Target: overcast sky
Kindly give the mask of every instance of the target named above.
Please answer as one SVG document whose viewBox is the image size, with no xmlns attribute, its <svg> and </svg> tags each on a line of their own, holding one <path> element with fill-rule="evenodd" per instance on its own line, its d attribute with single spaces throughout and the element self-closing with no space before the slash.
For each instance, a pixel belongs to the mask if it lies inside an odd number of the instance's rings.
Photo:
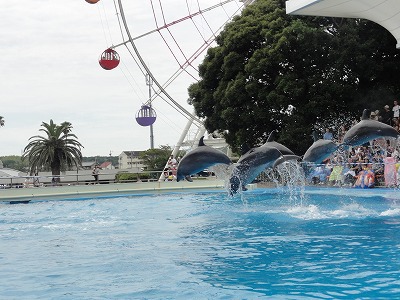
<svg viewBox="0 0 400 300">
<path fill-rule="evenodd" d="M 147 150 L 150 146 L 149 127 L 141 127 L 136 123 L 135 116 L 143 103 L 147 101 L 149 94 L 144 75 L 125 46 L 115 48 L 121 58 L 121 64 L 114 70 L 106 71 L 99 66 L 98 59 L 101 53 L 110 46 L 119 44 L 123 41 L 113 0 L 101 0 L 96 4 L 89 4 L 82 0 L 57 1 L 53 0 L 20 0 L 16 1 L 1 1 L 0 8 L 2 15 L 0 19 L 0 102 L 0 114 L 5 120 L 5 126 L 0 129 L 0 156 L 21 154 L 30 137 L 39 134 L 42 122 L 49 122 L 51 118 L 57 124 L 67 121 L 72 123 L 73 131 L 83 145 L 82 154 L 88 156 L 118 155 L 124 150 Z M 203 39 L 208 39 L 238 8 L 241 3 L 233 1 L 222 8 L 218 7 L 200 16 L 180 22 L 159 33 L 150 34 L 136 40 L 138 50 L 160 84 L 164 84 L 203 44 Z M 153 103 L 158 115 L 154 128 L 154 142 L 156 149 L 161 145 L 175 146 L 187 120 L 161 98 L 156 98 Z M 134 38 L 157 28 L 150 1 L 122 1 L 130 31 Z M 154 6 L 157 22 L 159 27 L 188 16 L 188 8 L 193 13 L 199 10 L 195 8 L 198 2 L 202 10 L 221 2 L 213 0 L 193 1 L 169 0 L 161 1 L 163 14 L 160 7 Z M 195 81 L 196 69 L 204 56 L 205 51 L 192 63 L 193 67 L 180 75 L 166 89 L 171 96 L 188 110 L 193 111 L 187 104 L 187 87 Z M 158 5 L 159 1 L 153 1 L 154 5 Z"/>
</svg>

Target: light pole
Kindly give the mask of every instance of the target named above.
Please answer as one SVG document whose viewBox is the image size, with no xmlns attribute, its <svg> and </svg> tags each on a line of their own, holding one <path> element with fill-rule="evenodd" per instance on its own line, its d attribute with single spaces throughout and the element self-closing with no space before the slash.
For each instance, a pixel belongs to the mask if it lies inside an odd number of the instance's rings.
<svg viewBox="0 0 400 300">
<path fill-rule="evenodd" d="M 146 74 L 145 79 L 146 77 L 146 84 L 149 88 L 149 102 L 150 112 L 151 110 L 151 91 L 153 83 L 153 81 L 149 74 Z M 154 149 L 154 139 L 153 128 L 153 124 L 151 124 L 150 127 L 150 148 L 153 149 Z"/>
</svg>

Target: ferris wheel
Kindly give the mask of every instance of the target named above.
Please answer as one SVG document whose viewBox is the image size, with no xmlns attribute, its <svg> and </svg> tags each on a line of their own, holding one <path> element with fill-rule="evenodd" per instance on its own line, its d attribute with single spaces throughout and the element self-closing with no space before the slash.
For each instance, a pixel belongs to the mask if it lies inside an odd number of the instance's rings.
<svg viewBox="0 0 400 300">
<path fill-rule="evenodd" d="M 84 0 L 89 3 L 103 6 L 100 10 L 109 32 L 105 31 L 105 36 L 109 36 L 109 46 L 100 54 L 99 63 L 104 70 L 110 71 L 125 65 L 125 76 L 128 81 L 133 69 L 137 71 L 145 78 L 148 89 L 148 93 L 138 108 L 135 118 L 139 126 L 150 126 L 150 138 L 151 148 L 154 148 L 153 125 L 159 115 L 165 112 L 164 107 L 161 111 L 158 107 L 168 106 L 186 119 L 187 123 L 182 132 L 172 154 L 176 156 L 191 128 L 195 127 L 194 141 L 198 140 L 205 132 L 202 120 L 196 117 L 186 103 L 188 85 L 198 81 L 198 66 L 201 62 L 207 49 L 212 45 L 218 34 L 233 17 L 239 14 L 245 6 L 251 4 L 252 0 L 176 0 L 172 1 L 150 0 L 145 2 L 114 0 Z M 114 27 L 110 29 L 109 23 L 114 23 Z"/>
</svg>

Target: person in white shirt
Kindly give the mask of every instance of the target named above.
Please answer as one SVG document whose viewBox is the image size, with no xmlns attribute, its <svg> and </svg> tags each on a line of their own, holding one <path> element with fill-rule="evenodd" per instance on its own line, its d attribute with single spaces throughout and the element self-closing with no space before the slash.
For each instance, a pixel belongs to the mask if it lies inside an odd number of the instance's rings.
<svg viewBox="0 0 400 300">
<path fill-rule="evenodd" d="M 398 105 L 398 101 L 396 100 L 394 100 L 394 105 L 392 109 L 393 113 L 393 118 L 399 118 L 400 116 L 400 106 Z"/>
</svg>

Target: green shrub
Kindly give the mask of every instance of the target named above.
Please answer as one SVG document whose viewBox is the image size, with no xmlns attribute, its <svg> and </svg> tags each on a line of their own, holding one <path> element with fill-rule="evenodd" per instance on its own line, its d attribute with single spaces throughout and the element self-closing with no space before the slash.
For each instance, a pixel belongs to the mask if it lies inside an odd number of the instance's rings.
<svg viewBox="0 0 400 300">
<path fill-rule="evenodd" d="M 154 176 L 150 176 L 153 174 L 147 173 L 119 173 L 115 175 L 115 181 L 118 182 L 127 182 L 138 181 L 138 179 L 143 180 L 154 178 Z"/>
</svg>

